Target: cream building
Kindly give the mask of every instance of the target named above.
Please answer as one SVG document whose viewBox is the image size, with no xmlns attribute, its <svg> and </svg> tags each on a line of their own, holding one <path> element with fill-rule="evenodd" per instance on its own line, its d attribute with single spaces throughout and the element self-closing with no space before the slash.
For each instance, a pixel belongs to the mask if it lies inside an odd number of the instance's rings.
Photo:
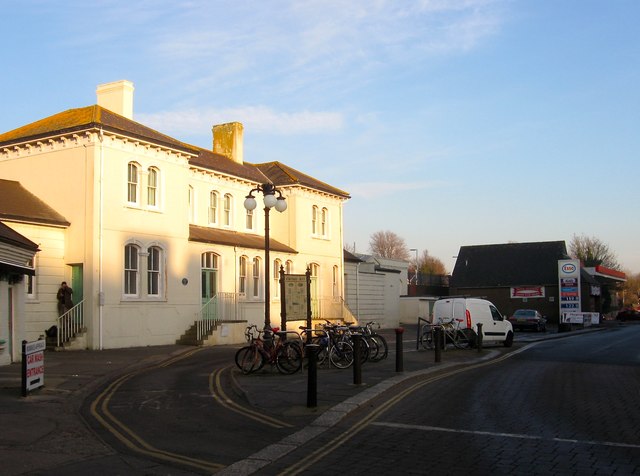
<svg viewBox="0 0 640 476">
<path fill-rule="evenodd" d="M 66 326 L 58 319 L 55 295 L 59 281 L 65 280 L 73 286 L 75 310 L 68 316 L 83 346 L 96 349 L 175 343 L 190 330 L 205 334 L 196 342 L 223 343 L 241 342 L 246 324 L 264 324 L 265 294 L 265 213 L 260 205 L 250 213 L 242 204 L 250 191 L 264 184 L 274 184 L 286 199 L 286 211 L 270 210 L 270 318 L 273 326 L 280 322 L 280 299 L 276 271 L 283 267 L 291 274 L 312 273 L 313 318 L 340 319 L 346 311 L 343 302 L 343 206 L 349 194 L 281 163 L 250 163 L 243 160 L 243 126 L 237 122 L 213 127 L 212 150 L 189 145 L 133 121 L 133 84 L 127 80 L 97 86 L 97 105 L 68 110 L 0 135 L 0 178 L 15 181 L 50 207 L 59 219 L 55 224 L 30 223 L 28 219 L 6 220 L 0 203 L 0 220 L 34 242 L 41 249 L 35 267 L 36 299 L 25 299 L 22 332 L 11 339 L 36 339 L 50 325 Z M 262 194 L 253 193 L 261 204 Z"/>
</svg>

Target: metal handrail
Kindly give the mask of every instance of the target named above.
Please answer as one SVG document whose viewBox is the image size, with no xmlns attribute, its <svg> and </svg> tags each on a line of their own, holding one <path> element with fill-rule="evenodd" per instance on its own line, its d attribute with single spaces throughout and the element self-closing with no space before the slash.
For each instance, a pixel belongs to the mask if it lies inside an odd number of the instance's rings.
<svg viewBox="0 0 640 476">
<path fill-rule="evenodd" d="M 57 345 L 59 348 L 61 344 L 69 341 L 73 337 L 85 329 L 84 320 L 84 300 L 83 300 L 57 318 Z"/>
<path fill-rule="evenodd" d="M 238 293 L 226 292 L 219 292 L 203 305 L 201 309 L 196 314 L 196 335 L 198 342 L 212 330 L 221 320 L 230 321 L 238 321 L 237 317 Z"/>
</svg>

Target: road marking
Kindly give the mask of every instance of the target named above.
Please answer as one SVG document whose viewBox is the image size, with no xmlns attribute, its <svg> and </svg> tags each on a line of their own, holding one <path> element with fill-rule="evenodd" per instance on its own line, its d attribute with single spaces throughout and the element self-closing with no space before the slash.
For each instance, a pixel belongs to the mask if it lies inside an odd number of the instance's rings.
<svg viewBox="0 0 640 476">
<path fill-rule="evenodd" d="M 540 342 L 535 342 L 497 358 L 490 360 L 467 366 L 460 367 L 444 373 L 426 378 L 411 385 L 394 396 L 382 403 L 350 428 L 327 443 L 289 467 L 285 470 L 279 473 L 279 476 L 291 475 L 298 474 L 307 469 L 333 451 L 362 430 L 374 420 L 386 411 L 398 403 L 407 396 L 422 387 L 442 379 L 471 370 L 501 362 L 530 348 L 540 344 Z"/>
<path fill-rule="evenodd" d="M 243 406 L 237 403 L 227 396 L 220 381 L 222 373 L 227 370 L 233 367 L 231 366 L 223 368 L 214 370 L 209 376 L 209 389 L 212 397 L 221 405 L 228 409 L 241 415 L 263 424 L 275 428 L 290 428 L 294 426 Z"/>
<path fill-rule="evenodd" d="M 224 465 L 194 458 L 170 452 L 153 447 L 115 417 L 109 410 L 109 404 L 113 396 L 124 383 L 135 376 L 151 369 L 162 368 L 189 357 L 203 348 L 197 348 L 151 367 L 134 370 L 120 377 L 111 383 L 90 405 L 91 415 L 122 444 L 131 450 L 150 457 L 201 469 L 216 472 L 224 468 Z"/>
<path fill-rule="evenodd" d="M 640 444 L 633 444 L 614 442 L 590 440 L 582 440 L 552 437 L 553 438 L 532 435 L 497 432 L 474 430 L 470 430 L 447 428 L 424 425 L 417 425 L 387 422 L 372 422 L 371 425 L 378 426 L 401 429 L 425 431 L 431 431 L 488 436 L 508 438 L 536 440 L 578 444 L 602 446 L 608 446 L 626 448 L 640 448 Z"/>
</svg>

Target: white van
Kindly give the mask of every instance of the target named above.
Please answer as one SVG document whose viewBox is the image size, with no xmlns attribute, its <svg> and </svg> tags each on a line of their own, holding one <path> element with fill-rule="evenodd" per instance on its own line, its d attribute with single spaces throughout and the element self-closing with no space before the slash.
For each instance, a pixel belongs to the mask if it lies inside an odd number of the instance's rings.
<svg viewBox="0 0 640 476">
<path fill-rule="evenodd" d="M 490 343 L 502 343 L 506 347 L 510 347 L 513 342 L 513 329 L 511 323 L 501 315 L 497 308 L 490 301 L 476 298 L 446 298 L 437 300 L 434 304 L 432 315 L 432 323 L 436 324 L 453 320 L 457 321 L 460 329 L 468 329 L 472 330 L 475 338 L 478 329 L 477 324 L 482 323 L 483 342 Z"/>
</svg>

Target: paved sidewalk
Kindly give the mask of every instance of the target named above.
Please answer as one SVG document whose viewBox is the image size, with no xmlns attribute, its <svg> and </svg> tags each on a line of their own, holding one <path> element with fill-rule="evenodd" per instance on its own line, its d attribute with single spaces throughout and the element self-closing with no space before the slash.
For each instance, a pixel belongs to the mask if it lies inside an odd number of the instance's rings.
<svg viewBox="0 0 640 476">
<path fill-rule="evenodd" d="M 47 470 L 67 463 L 93 460 L 95 469 L 109 460 L 116 464 L 117 454 L 92 433 L 79 415 L 79 410 L 84 400 L 97 388 L 134 369 L 148 367 L 193 349 L 189 346 L 161 346 L 95 351 L 45 352 L 45 387 L 35 391 L 27 397 L 21 397 L 21 365 L 0 366 L 0 451 L 3 455 L 0 471 L 3 475 L 34 474 L 46 474 Z M 321 367 L 318 372 L 317 408 L 307 408 L 307 373 L 299 373 L 284 389 L 278 376 L 268 370 L 248 377 L 236 372 L 236 381 L 252 406 L 269 414 L 301 417 L 311 423 L 319 420 L 330 426 L 354 407 L 396 384 L 419 373 L 493 357 L 508 350 L 501 347 L 486 347 L 480 354 L 475 350 L 447 350 L 442 352 L 442 363 L 434 363 L 434 351 L 415 350 L 415 326 L 409 325 L 403 335 L 403 372 L 397 372 L 396 349 L 396 333 L 392 330 L 383 331 L 388 340 L 390 353 L 386 361 L 365 364 L 362 369 L 362 384 L 354 385 L 353 369 L 340 370 Z M 262 464 L 259 459 L 252 458 L 228 468 L 227 474 L 246 474 L 247 465 Z M 568 335 L 548 332 L 542 336 L 522 336 L 524 340 L 564 337 Z M 229 346 L 229 354 L 234 355 L 236 346 Z M 277 457 L 272 448 L 268 451 L 272 457 Z M 181 474 L 174 467 L 171 474 Z"/>
</svg>

